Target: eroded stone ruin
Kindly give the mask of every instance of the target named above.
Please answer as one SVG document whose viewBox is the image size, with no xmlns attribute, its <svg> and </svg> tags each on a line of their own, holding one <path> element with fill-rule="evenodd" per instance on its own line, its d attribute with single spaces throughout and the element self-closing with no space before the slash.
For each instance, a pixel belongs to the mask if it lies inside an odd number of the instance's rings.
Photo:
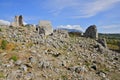
<svg viewBox="0 0 120 80">
<path fill-rule="evenodd" d="M 95 39 L 98 39 L 98 34 L 96 25 L 92 25 L 88 27 L 85 32 L 84 36 L 87 37 Z"/>
<path fill-rule="evenodd" d="M 41 20 L 38 25 L 39 26 L 35 26 L 37 31 L 38 31 L 39 34 L 44 35 L 49 35 L 53 33 L 53 30 L 51 22 L 46 20 Z M 98 40 L 98 34 L 96 25 L 93 25 L 89 26 L 86 30 L 84 34 L 84 37 L 86 37 L 89 38 L 87 37 L 92 38 Z M 22 15 L 18 16 L 15 16 L 14 21 L 12 24 L 12 26 L 17 26 L 15 27 L 23 26 L 23 19 Z M 27 24 L 27 26 L 28 26 L 28 25 Z"/>
<path fill-rule="evenodd" d="M 22 15 L 18 16 L 15 16 L 14 21 L 13 23 L 12 21 L 12 26 L 18 26 L 16 27 L 20 26 L 23 26 L 23 19 Z"/>
<path fill-rule="evenodd" d="M 37 31 L 38 29 L 39 34 L 48 35 L 53 33 L 53 30 L 52 25 L 50 21 L 40 21 L 39 25 Z"/>
</svg>

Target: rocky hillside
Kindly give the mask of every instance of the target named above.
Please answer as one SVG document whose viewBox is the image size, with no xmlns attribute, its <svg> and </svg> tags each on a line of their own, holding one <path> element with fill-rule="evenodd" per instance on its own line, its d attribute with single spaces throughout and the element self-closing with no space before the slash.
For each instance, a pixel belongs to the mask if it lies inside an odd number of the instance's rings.
<svg viewBox="0 0 120 80">
<path fill-rule="evenodd" d="M 38 33 L 34 27 L 9 27 L 7 28 L 0 28 L 0 80 L 119 80 L 120 78 L 120 53 L 118 53 L 111 51 L 106 48 L 105 48 L 95 40 L 93 39 L 82 37 L 70 37 L 68 33 L 66 31 L 56 30 L 52 34 L 48 36 L 44 36 L 39 34 Z"/>
</svg>

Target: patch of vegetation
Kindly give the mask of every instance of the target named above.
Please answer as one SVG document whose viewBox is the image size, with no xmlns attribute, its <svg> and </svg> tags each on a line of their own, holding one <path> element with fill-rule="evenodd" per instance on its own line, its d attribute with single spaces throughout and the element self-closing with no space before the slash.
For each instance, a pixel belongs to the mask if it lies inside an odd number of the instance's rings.
<svg viewBox="0 0 120 80">
<path fill-rule="evenodd" d="M 104 71 L 109 72 L 111 70 L 108 68 L 104 68 Z"/>
<path fill-rule="evenodd" d="M 6 50 L 9 50 L 10 51 L 15 49 L 15 45 L 12 43 L 8 43 L 6 46 Z"/>
<path fill-rule="evenodd" d="M 77 32 L 69 32 L 69 36 L 72 37 L 80 37 L 82 34 L 83 33 Z"/>
<path fill-rule="evenodd" d="M 109 49 L 113 50 L 114 51 L 120 52 L 120 34 L 101 34 L 100 32 L 99 37 L 101 38 L 105 38 Z"/>
<path fill-rule="evenodd" d="M 120 40 L 120 34 L 107 34 L 99 33 L 99 37 L 101 38 L 112 39 Z"/>
<path fill-rule="evenodd" d="M 1 27 L 0 29 L 0 33 L 2 31 Z"/>
<path fill-rule="evenodd" d="M 90 62 L 86 61 L 85 62 L 84 64 L 88 67 L 90 66 Z"/>
<path fill-rule="evenodd" d="M 0 72 L 0 78 L 4 78 L 5 77 L 3 73 Z"/>
<path fill-rule="evenodd" d="M 66 46 L 65 44 L 63 47 L 63 50 L 67 50 L 68 48 L 67 44 Z"/>
<path fill-rule="evenodd" d="M 33 46 L 33 44 L 34 43 L 30 42 L 26 44 L 26 47 L 29 48 Z"/>
<path fill-rule="evenodd" d="M 65 75 L 63 75 L 61 76 L 62 80 L 68 80 L 67 76 Z"/>
<path fill-rule="evenodd" d="M 14 50 L 15 49 L 15 45 L 12 43 L 10 43 L 6 40 L 0 40 L 0 48 L 4 50 Z"/>
<path fill-rule="evenodd" d="M 103 64 L 99 63 L 98 68 L 99 66 L 99 70 L 102 72 L 106 72 L 105 73 L 110 71 L 110 68 L 105 65 L 107 64 Z"/>
<path fill-rule="evenodd" d="M 8 44 L 7 40 L 2 40 L 1 45 L 1 49 L 6 49 L 7 44 Z"/>
<path fill-rule="evenodd" d="M 12 61 L 17 61 L 18 59 L 19 58 L 15 55 L 13 55 L 10 59 L 14 60 Z"/>
</svg>

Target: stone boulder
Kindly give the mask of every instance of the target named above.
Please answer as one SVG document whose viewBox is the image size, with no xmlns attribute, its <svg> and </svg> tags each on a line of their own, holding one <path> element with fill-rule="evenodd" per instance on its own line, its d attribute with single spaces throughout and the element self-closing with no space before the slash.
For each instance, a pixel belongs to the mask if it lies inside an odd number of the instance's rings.
<svg viewBox="0 0 120 80">
<path fill-rule="evenodd" d="M 102 39 L 98 39 L 98 41 L 103 47 L 107 48 L 107 46 L 106 39 L 104 38 Z"/>
<path fill-rule="evenodd" d="M 56 36 L 62 37 L 65 38 L 69 38 L 69 36 L 68 31 L 64 30 L 54 30 L 54 31 L 53 35 Z"/>
<path fill-rule="evenodd" d="M 95 39 L 98 39 L 98 34 L 96 25 L 92 25 L 88 27 L 85 32 L 84 36 L 87 37 Z"/>
<path fill-rule="evenodd" d="M 53 29 L 50 21 L 40 21 L 38 29 L 39 34 L 49 35 L 53 33 Z"/>
</svg>

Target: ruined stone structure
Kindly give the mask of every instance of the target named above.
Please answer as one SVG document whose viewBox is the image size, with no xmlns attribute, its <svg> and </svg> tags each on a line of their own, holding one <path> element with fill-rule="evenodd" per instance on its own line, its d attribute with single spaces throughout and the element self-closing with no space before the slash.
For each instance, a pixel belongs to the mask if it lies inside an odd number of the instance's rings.
<svg viewBox="0 0 120 80">
<path fill-rule="evenodd" d="M 19 16 L 15 16 L 14 21 L 14 23 L 13 21 L 11 25 L 14 26 L 18 26 L 16 27 L 21 26 L 23 26 L 23 19 L 22 15 Z"/>
<path fill-rule="evenodd" d="M 40 34 L 48 35 L 53 33 L 53 29 L 50 21 L 40 21 L 38 28 L 39 35 Z"/>
<path fill-rule="evenodd" d="M 84 36 L 87 37 L 95 39 L 98 39 L 98 34 L 96 25 L 92 25 L 88 27 L 85 32 Z"/>
</svg>

